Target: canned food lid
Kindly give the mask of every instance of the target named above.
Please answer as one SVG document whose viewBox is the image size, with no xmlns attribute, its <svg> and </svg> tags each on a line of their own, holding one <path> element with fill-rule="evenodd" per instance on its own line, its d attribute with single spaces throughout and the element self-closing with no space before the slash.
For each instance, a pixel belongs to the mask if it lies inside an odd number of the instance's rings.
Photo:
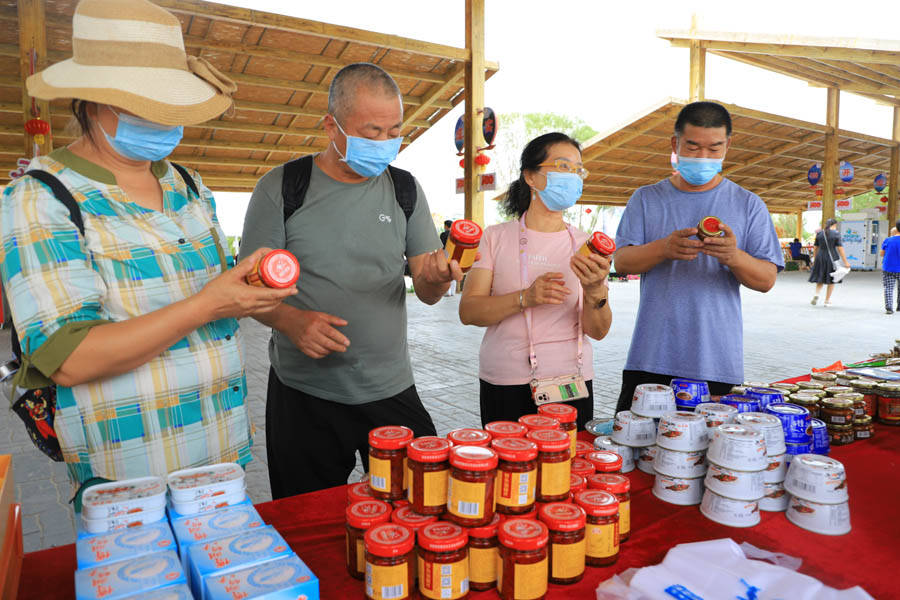
<svg viewBox="0 0 900 600">
<path fill-rule="evenodd" d="M 585 477 L 579 474 L 575 473 L 570 473 L 570 491 L 573 493 L 586 489 L 587 483 Z"/>
<path fill-rule="evenodd" d="M 575 495 L 575 503 L 582 507 L 589 516 L 610 516 L 618 514 L 619 504 L 617 499 L 612 493 L 602 490 L 589 490 L 580 492 Z"/>
<path fill-rule="evenodd" d="M 818 372 L 809 374 L 812 380 L 823 381 L 834 381 L 836 378 L 836 374 L 829 372 Z"/>
<path fill-rule="evenodd" d="M 505 438 L 524 437 L 528 430 L 528 428 L 519 423 L 511 421 L 495 421 L 485 425 L 484 429 L 492 435 L 493 439 Z"/>
<path fill-rule="evenodd" d="M 590 462 L 598 472 L 608 472 L 620 470 L 623 464 L 623 458 L 618 454 L 614 452 L 605 450 L 596 450 L 585 455 L 586 460 Z"/>
<path fill-rule="evenodd" d="M 505 521 L 501 524 L 498 533 L 500 544 L 518 550 L 536 550 L 545 546 L 549 539 L 549 530 L 545 524 L 533 519 L 513 518 Z"/>
<path fill-rule="evenodd" d="M 826 393 L 834 396 L 846 393 L 852 393 L 853 391 L 852 387 L 846 386 L 830 386 L 825 388 Z"/>
<path fill-rule="evenodd" d="M 830 398 L 826 398 L 822 400 L 823 406 L 831 408 L 843 409 L 852 408 L 854 400 L 840 397 L 832 397 Z"/>
<path fill-rule="evenodd" d="M 802 454 L 792 459 L 799 464 L 816 471 L 844 471 L 844 465 L 840 462 L 830 457 L 814 454 Z"/>
<path fill-rule="evenodd" d="M 465 244 L 478 244 L 483 234 L 482 228 L 476 223 L 472 221 L 464 219 L 458 219 L 451 224 L 450 232 L 450 236 L 454 239 Z"/>
<path fill-rule="evenodd" d="M 594 446 L 589 442 L 581 440 L 577 440 L 575 445 L 575 449 L 576 457 L 583 457 L 587 453 L 593 450 Z"/>
<path fill-rule="evenodd" d="M 796 384 L 801 388 L 812 389 L 824 389 L 825 386 L 821 383 L 816 381 L 800 381 Z"/>
<path fill-rule="evenodd" d="M 832 397 L 835 398 L 845 400 L 849 400 L 853 402 L 861 402 L 864 398 L 864 394 L 857 392 L 848 392 L 846 393 L 839 394 Z"/>
<path fill-rule="evenodd" d="M 767 406 L 766 410 L 771 413 L 778 414 L 809 415 L 809 412 L 807 408 L 790 403 L 785 403 L 772 403 Z"/>
<path fill-rule="evenodd" d="M 872 420 L 871 416 L 867 415 L 863 415 L 863 416 L 856 417 L 854 420 L 854 424 L 866 425 L 871 424 Z"/>
<path fill-rule="evenodd" d="M 730 403 L 734 404 L 749 403 L 757 403 L 760 401 L 758 399 L 750 396 L 733 394 L 729 394 L 722 397 L 720 401 L 722 403 Z"/>
<path fill-rule="evenodd" d="M 539 430 L 532 430 L 526 436 L 526 438 L 533 441 L 537 444 L 540 451 L 545 452 L 555 452 L 569 449 L 570 445 L 570 440 L 568 434 L 557 429 L 552 430 L 548 429 L 543 429 Z"/>
<path fill-rule="evenodd" d="M 538 414 L 554 418 L 561 423 L 575 422 L 577 419 L 577 409 L 570 405 L 559 403 L 548 403 L 538 407 Z"/>
<path fill-rule="evenodd" d="M 811 418 L 811 425 L 813 429 L 820 428 L 826 428 L 826 423 L 823 421 L 817 418 L 813 418 L 812 420 Z"/>
<path fill-rule="evenodd" d="M 498 456 L 492 449 L 479 446 L 454 446 L 450 452 L 450 462 L 452 466 L 466 470 L 481 471 L 487 471 L 496 468 L 498 463 Z"/>
<path fill-rule="evenodd" d="M 797 393 L 790 394 L 789 398 L 793 401 L 797 403 L 817 403 L 820 398 L 816 395 L 808 392 L 799 392 Z"/>
<path fill-rule="evenodd" d="M 716 429 L 715 433 L 737 438 L 752 438 L 762 440 L 763 438 L 763 434 L 750 427 L 738 424 L 721 424 Z"/>
<path fill-rule="evenodd" d="M 770 388 L 781 390 L 783 389 L 792 391 L 798 389 L 799 386 L 795 384 L 782 382 L 777 382 L 770 384 Z"/>
<path fill-rule="evenodd" d="M 575 531 L 584 528 L 586 524 L 586 513 L 581 507 L 573 504 L 561 502 L 553 502 L 543 505 L 539 512 L 539 519 L 546 524 L 549 529 L 557 531 Z"/>
<path fill-rule="evenodd" d="M 722 221 L 716 217 L 712 216 L 706 216 L 701 221 L 701 229 L 704 233 L 711 234 L 718 234 L 721 230 Z"/>
<path fill-rule="evenodd" d="M 374 429 L 370 431 L 368 437 L 369 445 L 374 448 L 390 450 L 395 450 L 405 448 L 414 437 L 413 431 L 407 427 L 403 426 L 382 426 Z"/>
<path fill-rule="evenodd" d="M 584 458 L 580 457 L 576 457 L 571 463 L 571 472 L 575 474 L 584 475 L 593 474 L 596 470 L 593 464 Z"/>
<path fill-rule="evenodd" d="M 260 260 L 259 271 L 259 275 L 262 280 L 268 287 L 275 288 L 286 288 L 295 284 L 299 277 L 300 269 L 299 264 L 294 255 L 287 251 L 282 249 L 277 249 L 269 252 Z"/>
<path fill-rule="evenodd" d="M 747 424 L 761 426 L 781 427 L 781 420 L 771 414 L 756 412 L 747 412 L 745 413 L 739 413 L 735 418 L 736 422 L 743 424 Z"/>
<path fill-rule="evenodd" d="M 434 436 L 426 436 L 417 438 L 410 442 L 407 448 L 407 455 L 409 459 L 419 462 L 426 462 L 431 463 L 448 461 L 451 446 L 451 442 L 446 439 Z"/>
<path fill-rule="evenodd" d="M 538 448 L 537 444 L 530 440 L 519 438 L 506 438 L 492 441 L 491 447 L 496 451 L 500 459 L 507 461 L 529 461 L 535 459 L 538 453 Z"/>
<path fill-rule="evenodd" d="M 403 525 L 408 527 L 414 531 L 425 525 L 438 521 L 437 515 L 422 515 L 415 512 L 411 506 L 407 505 L 394 510 L 391 516 L 391 522 Z"/>
<path fill-rule="evenodd" d="M 630 481 L 626 476 L 618 474 L 604 473 L 598 473 L 590 477 L 590 481 L 592 489 L 599 489 L 607 491 L 614 494 L 620 494 L 628 492 L 631 486 Z"/>
<path fill-rule="evenodd" d="M 427 524 L 418 531 L 418 535 L 419 545 L 426 550 L 436 552 L 448 552 L 457 550 L 465 546 L 468 541 L 468 533 L 461 526 L 448 522 L 439 521 Z"/>
<path fill-rule="evenodd" d="M 484 538 L 488 538 L 496 536 L 497 534 L 500 522 L 500 515 L 496 512 L 493 518 L 489 524 L 483 526 L 470 528 L 468 530 L 469 537 Z"/>
<path fill-rule="evenodd" d="M 877 384 L 877 389 L 893 393 L 900 393 L 900 383 L 883 382 Z"/>
<path fill-rule="evenodd" d="M 661 418 L 669 423 L 678 422 L 683 422 L 681 423 L 696 421 L 700 421 L 704 420 L 703 415 L 694 412 L 680 411 L 667 413 Z"/>
<path fill-rule="evenodd" d="M 782 395 L 782 390 L 776 388 L 768 387 L 748 387 L 745 393 L 747 395 L 755 394 L 762 395 L 768 395 L 772 394 L 777 395 Z"/>
<path fill-rule="evenodd" d="M 349 525 L 356 528 L 365 529 L 377 524 L 388 522 L 391 516 L 392 509 L 390 505 L 380 500 L 376 500 L 372 499 L 359 501 L 352 504 L 346 509 L 346 518 Z"/>
<path fill-rule="evenodd" d="M 368 530 L 364 537 L 366 550 L 377 556 L 390 557 L 406 554 L 413 549 L 415 540 L 413 532 L 404 525 L 394 524 L 380 524 Z"/>
<path fill-rule="evenodd" d="M 613 239 L 604 233 L 599 231 L 594 233 L 590 236 L 589 241 L 590 245 L 599 253 L 603 255 L 608 256 L 614 253 L 616 249 L 616 245 Z"/>
<path fill-rule="evenodd" d="M 869 380 L 863 379 L 856 379 L 850 382 L 851 387 L 856 388 L 867 390 L 872 390 L 876 388 L 877 382 Z"/>
<path fill-rule="evenodd" d="M 372 499 L 374 499 L 371 489 L 367 481 L 348 486 L 348 500 L 350 503 Z"/>
<path fill-rule="evenodd" d="M 483 446 L 489 446 L 492 439 L 491 434 L 484 430 L 472 428 L 461 428 L 452 431 L 447 434 L 447 439 L 451 441 L 454 445 Z"/>
<path fill-rule="evenodd" d="M 560 425 L 558 419 L 538 414 L 531 414 L 519 417 L 518 422 L 523 425 L 530 431 L 539 430 L 558 430 Z"/>
</svg>

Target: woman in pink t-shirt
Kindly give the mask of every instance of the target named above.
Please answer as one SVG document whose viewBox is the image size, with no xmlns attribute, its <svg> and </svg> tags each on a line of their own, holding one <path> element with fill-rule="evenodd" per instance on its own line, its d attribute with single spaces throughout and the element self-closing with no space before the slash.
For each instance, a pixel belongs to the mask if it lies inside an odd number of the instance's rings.
<svg viewBox="0 0 900 600">
<path fill-rule="evenodd" d="M 564 397 L 578 387 L 585 388 L 586 397 L 567 402 L 577 408 L 579 429 L 593 416 L 592 349 L 585 335 L 600 340 L 608 333 L 612 318 L 606 282 L 611 262 L 597 255 L 586 257 L 576 253 L 589 236 L 563 222 L 564 210 L 574 205 L 582 191 L 582 180 L 585 176 L 579 143 L 563 133 L 548 133 L 531 140 L 522 152 L 520 176 L 510 187 L 504 202 L 504 210 L 516 219 L 487 228 L 480 243 L 480 258 L 468 274 L 459 309 L 462 323 L 487 327 L 480 351 L 480 403 L 482 424 L 497 420 L 514 420 L 537 411 L 530 384 L 534 379 L 545 390 L 552 378 L 572 376 L 583 378 L 584 386 L 569 386 L 562 391 Z"/>
</svg>

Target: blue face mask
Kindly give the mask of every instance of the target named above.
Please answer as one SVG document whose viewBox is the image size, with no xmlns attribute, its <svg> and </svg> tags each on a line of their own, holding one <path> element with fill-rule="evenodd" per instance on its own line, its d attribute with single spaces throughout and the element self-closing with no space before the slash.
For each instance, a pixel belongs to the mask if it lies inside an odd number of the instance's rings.
<svg viewBox="0 0 900 600">
<path fill-rule="evenodd" d="M 582 179 L 576 173 L 551 172 L 546 173 L 547 184 L 544 190 L 537 190 L 538 195 L 549 211 L 560 211 L 573 207 L 582 194 L 583 188 Z"/>
<path fill-rule="evenodd" d="M 174 127 L 157 124 L 133 115 L 120 114 L 113 110 L 118 118 L 118 123 L 114 137 L 103 131 L 108 142 L 116 152 L 125 157 L 135 160 L 146 161 L 155 161 L 162 160 L 170 154 L 180 142 L 183 136 L 183 126 Z"/>
<path fill-rule="evenodd" d="M 341 155 L 341 159 L 355 172 L 364 177 L 374 177 L 382 173 L 387 167 L 398 155 L 402 142 L 402 137 L 385 140 L 374 140 L 348 135 L 343 129 L 336 119 L 334 119 L 339 129 L 346 139 L 346 154 Z"/>
<path fill-rule="evenodd" d="M 711 181 L 722 169 L 723 158 L 697 158 L 678 156 L 678 162 L 676 167 L 680 175 L 690 184 L 696 186 L 701 186 Z"/>
</svg>

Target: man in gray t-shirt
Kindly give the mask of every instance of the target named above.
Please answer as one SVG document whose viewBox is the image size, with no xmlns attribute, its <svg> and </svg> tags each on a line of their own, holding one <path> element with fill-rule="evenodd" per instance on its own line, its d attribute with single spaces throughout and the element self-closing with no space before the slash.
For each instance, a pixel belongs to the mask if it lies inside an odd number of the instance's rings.
<svg viewBox="0 0 900 600">
<path fill-rule="evenodd" d="M 416 295 L 427 304 L 435 304 L 447 290 L 450 282 L 463 276 L 455 261 L 448 266 L 423 191 L 417 182 L 415 207 L 408 219 L 397 200 L 388 166 L 399 150 L 403 112 L 399 89 L 389 75 L 375 65 L 360 63 L 343 68 L 332 81 L 324 127 L 331 142 L 326 150 L 315 156 L 303 204 L 285 222 L 282 196 L 283 166 L 272 170 L 258 182 L 249 205 L 243 232 L 241 254 L 246 255 L 259 247 L 285 248 L 297 257 L 301 267 L 298 293 L 259 321 L 273 328 L 269 349 L 271 364 L 266 407 L 266 446 L 273 499 L 347 483 L 358 450 L 367 468 L 368 431 L 382 425 L 406 425 L 418 436 L 436 434 L 435 427 L 416 392 L 408 353 L 404 257 L 408 260 Z"/>
</svg>

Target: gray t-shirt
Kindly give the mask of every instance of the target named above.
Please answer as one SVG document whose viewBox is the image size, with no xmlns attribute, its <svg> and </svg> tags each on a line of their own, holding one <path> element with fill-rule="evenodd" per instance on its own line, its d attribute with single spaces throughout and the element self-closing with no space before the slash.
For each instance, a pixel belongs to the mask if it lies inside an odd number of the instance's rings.
<svg viewBox="0 0 900 600">
<path fill-rule="evenodd" d="M 345 404 L 361 404 L 390 397 L 414 384 L 408 351 L 404 256 L 417 256 L 441 248 L 424 192 L 416 182 L 417 203 L 408 223 L 397 201 L 388 171 L 355 185 L 333 180 L 314 164 L 304 204 L 285 223 L 283 219 L 282 167 L 275 168 L 260 179 L 252 195 L 244 225 L 240 256 L 247 256 L 259 247 L 285 248 L 297 257 L 301 270 L 297 294 L 284 301 L 298 309 L 324 312 L 345 319 L 349 325 L 337 328 L 351 341 L 346 353 L 333 353 L 321 359 L 313 359 L 300 352 L 286 336 L 275 329 L 269 346 L 270 362 L 282 383 L 316 397 Z"/>
</svg>

